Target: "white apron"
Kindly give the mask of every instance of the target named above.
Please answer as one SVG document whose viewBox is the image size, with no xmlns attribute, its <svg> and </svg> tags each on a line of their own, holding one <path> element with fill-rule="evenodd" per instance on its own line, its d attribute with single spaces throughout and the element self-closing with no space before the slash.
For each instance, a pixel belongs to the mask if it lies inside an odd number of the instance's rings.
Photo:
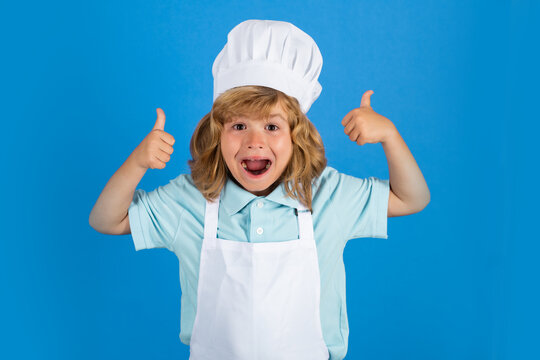
<svg viewBox="0 0 540 360">
<path fill-rule="evenodd" d="M 190 344 L 190 360 L 327 360 L 330 356 L 323 338 L 320 320 L 320 278 L 316 245 L 314 238 L 311 213 L 298 201 L 299 240 L 255 243 L 217 238 L 219 197 L 213 202 L 207 201 L 200 264 L 198 285 L 197 308 Z"/>
</svg>

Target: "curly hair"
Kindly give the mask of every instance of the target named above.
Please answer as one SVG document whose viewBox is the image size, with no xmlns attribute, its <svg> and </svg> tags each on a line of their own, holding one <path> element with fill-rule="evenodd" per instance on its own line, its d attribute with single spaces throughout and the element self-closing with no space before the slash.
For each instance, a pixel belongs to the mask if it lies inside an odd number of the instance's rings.
<svg viewBox="0 0 540 360">
<path fill-rule="evenodd" d="M 207 200 L 212 201 L 217 198 L 225 184 L 228 177 L 233 178 L 226 164 L 221 152 L 221 134 L 224 125 L 232 118 L 237 116 L 254 115 L 267 119 L 273 107 L 279 103 L 287 114 L 293 149 L 291 159 L 283 172 L 274 185 L 282 183 L 288 196 L 299 201 L 312 212 L 312 183 L 323 171 L 327 163 L 323 142 L 318 131 L 302 111 L 296 98 L 289 96 L 278 90 L 262 86 L 242 86 L 227 90 L 215 100 L 210 113 L 206 114 L 199 122 L 192 136 L 190 144 L 190 150 L 192 159 L 187 161 L 191 169 L 191 176 L 195 185 Z"/>
</svg>

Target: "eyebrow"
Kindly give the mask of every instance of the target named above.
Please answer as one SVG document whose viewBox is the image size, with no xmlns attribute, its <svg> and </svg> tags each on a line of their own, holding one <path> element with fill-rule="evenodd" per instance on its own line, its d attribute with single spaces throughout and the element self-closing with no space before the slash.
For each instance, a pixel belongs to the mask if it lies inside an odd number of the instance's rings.
<svg viewBox="0 0 540 360">
<path fill-rule="evenodd" d="M 287 121 L 281 114 L 277 113 L 273 113 L 268 116 L 269 120 L 271 118 L 277 117 L 284 121 L 284 122 L 288 122 Z M 234 116 L 230 118 L 227 122 L 230 122 L 235 121 L 236 118 L 244 118 L 244 116 L 240 115 L 238 116 Z"/>
<path fill-rule="evenodd" d="M 274 114 L 270 114 L 269 116 L 270 118 L 277 117 L 281 118 L 284 121 L 286 121 L 281 114 L 276 113 Z"/>
</svg>

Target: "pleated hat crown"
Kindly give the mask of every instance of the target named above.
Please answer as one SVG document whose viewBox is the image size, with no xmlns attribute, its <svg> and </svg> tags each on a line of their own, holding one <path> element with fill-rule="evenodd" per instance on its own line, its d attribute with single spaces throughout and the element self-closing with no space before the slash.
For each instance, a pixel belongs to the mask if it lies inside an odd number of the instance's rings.
<svg viewBox="0 0 540 360">
<path fill-rule="evenodd" d="M 320 95 L 322 88 L 318 80 L 322 67 L 322 56 L 316 43 L 310 36 L 292 24 L 284 21 L 264 20 L 247 20 L 235 26 L 229 33 L 226 44 L 215 59 L 212 68 L 212 72 L 214 79 L 214 91 L 213 100 L 226 91 L 234 87 L 250 85 L 259 85 L 273 88 L 297 99 L 304 114 L 308 111 L 313 103 Z"/>
</svg>

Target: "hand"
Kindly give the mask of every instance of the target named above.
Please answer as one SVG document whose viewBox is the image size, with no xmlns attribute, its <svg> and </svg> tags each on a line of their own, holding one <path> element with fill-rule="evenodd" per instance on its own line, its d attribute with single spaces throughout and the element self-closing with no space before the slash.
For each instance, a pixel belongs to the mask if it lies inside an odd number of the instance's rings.
<svg viewBox="0 0 540 360">
<path fill-rule="evenodd" d="M 343 119 L 341 123 L 345 128 L 344 130 L 345 134 L 349 136 L 350 140 L 355 142 L 359 145 L 363 145 L 367 143 L 373 143 L 384 142 L 396 129 L 393 123 L 387 118 L 378 114 L 371 108 L 370 101 L 370 97 L 374 92 L 371 90 L 367 90 L 363 95 L 361 101 L 361 106 L 350 111 Z"/>
<path fill-rule="evenodd" d="M 170 156 L 173 152 L 173 145 L 175 141 L 172 135 L 169 134 L 164 131 L 165 119 L 165 114 L 161 108 L 157 108 L 157 119 L 152 130 L 136 148 L 133 155 L 137 164 L 145 169 L 151 168 L 154 169 L 161 169 L 165 168 L 166 164 L 170 159 Z"/>
</svg>

